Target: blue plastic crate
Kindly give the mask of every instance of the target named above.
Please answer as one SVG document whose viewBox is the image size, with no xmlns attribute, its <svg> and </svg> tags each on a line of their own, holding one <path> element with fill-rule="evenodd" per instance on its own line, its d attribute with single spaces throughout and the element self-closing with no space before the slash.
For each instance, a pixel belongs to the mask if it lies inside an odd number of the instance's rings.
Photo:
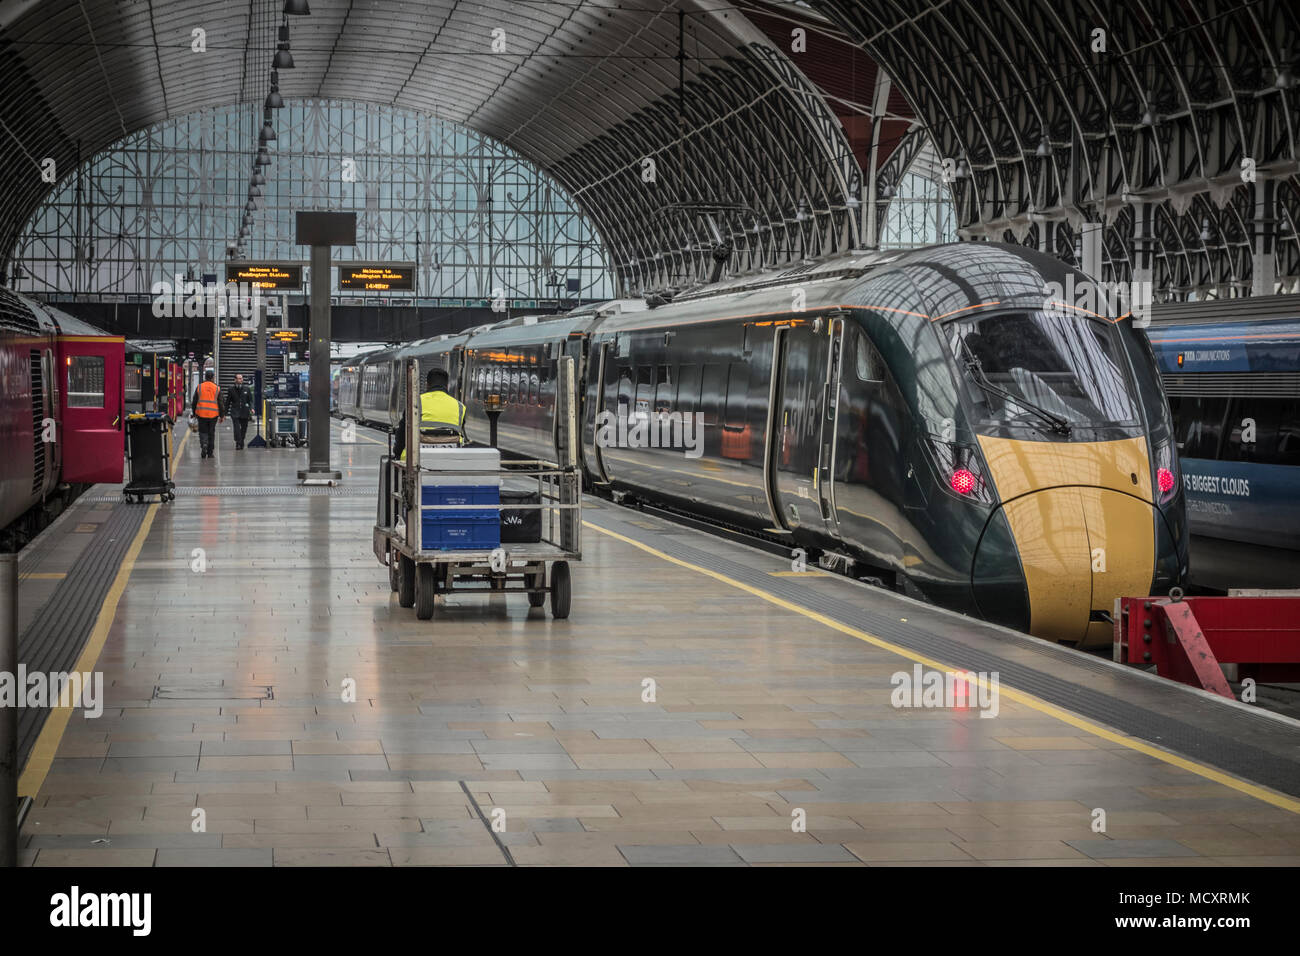
<svg viewBox="0 0 1300 956">
<path fill-rule="evenodd" d="M 489 509 L 468 509 L 463 511 L 425 512 L 422 524 L 422 545 L 425 550 L 489 550 L 500 546 L 500 525 L 498 511 Z M 443 502 L 449 504 L 459 502 Z"/>
<path fill-rule="evenodd" d="M 422 502 L 426 505 L 498 505 L 500 501 L 500 487 L 488 485 L 426 485 L 422 490 Z M 441 515 L 452 515 L 452 512 L 442 512 Z"/>
</svg>

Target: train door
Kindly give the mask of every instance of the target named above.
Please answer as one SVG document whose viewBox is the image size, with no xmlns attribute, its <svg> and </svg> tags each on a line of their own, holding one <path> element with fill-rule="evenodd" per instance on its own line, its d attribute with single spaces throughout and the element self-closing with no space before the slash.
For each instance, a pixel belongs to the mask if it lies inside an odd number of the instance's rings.
<svg viewBox="0 0 1300 956">
<path fill-rule="evenodd" d="M 837 315 L 798 321 L 776 328 L 767 445 L 764 456 L 765 474 L 769 503 L 779 528 L 829 530 L 835 527 L 833 467 L 843 329 L 843 322 Z"/>
<path fill-rule="evenodd" d="M 60 391 L 61 441 L 63 452 L 63 480 L 70 483 L 122 482 L 123 477 L 125 396 L 123 380 L 124 360 L 124 339 L 110 336 L 62 336 L 58 339 Z"/>
<path fill-rule="evenodd" d="M 605 341 L 598 344 L 591 362 L 595 370 L 594 378 L 588 385 L 586 394 L 588 411 L 584 425 L 584 442 L 590 450 L 596 479 L 599 483 L 608 484 L 609 480 L 599 439 L 606 409 L 606 394 L 605 381 L 613 366 L 609 342 Z"/>
<path fill-rule="evenodd" d="M 167 393 L 166 412 L 169 418 L 174 422 L 179 416 L 183 407 L 183 390 L 181 370 L 181 365 L 169 357 L 166 361 L 167 369 Z"/>
<path fill-rule="evenodd" d="M 556 383 L 555 388 L 558 395 L 560 360 L 561 356 L 573 358 L 575 395 L 579 403 L 585 399 L 585 347 L 588 339 L 580 333 L 571 333 L 566 339 L 551 346 L 556 353 L 551 371 Z M 551 410 L 552 418 L 553 442 L 558 455 L 561 449 L 559 444 L 560 418 L 553 403 Z M 584 442 L 579 441 L 577 446 L 578 450 L 578 464 L 581 471 L 586 471 Z"/>
<path fill-rule="evenodd" d="M 55 353 L 49 348 L 40 351 L 39 363 L 33 361 L 33 407 L 40 410 L 38 461 L 34 463 L 39 477 L 33 480 L 34 490 L 38 490 L 43 497 L 57 486 L 61 468 L 61 456 L 57 430 L 46 440 L 46 423 L 51 422 L 58 416 L 58 402 L 61 391 L 57 386 Z M 37 353 L 33 351 L 32 355 L 34 361 Z"/>
</svg>

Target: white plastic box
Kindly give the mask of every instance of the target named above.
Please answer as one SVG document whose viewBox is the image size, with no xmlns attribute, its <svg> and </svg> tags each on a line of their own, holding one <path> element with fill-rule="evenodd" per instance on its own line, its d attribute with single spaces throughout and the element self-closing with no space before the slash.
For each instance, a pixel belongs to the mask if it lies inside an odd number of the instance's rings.
<svg viewBox="0 0 1300 956">
<path fill-rule="evenodd" d="M 422 474 L 423 484 L 431 486 L 441 485 L 487 487 L 500 488 L 500 452 L 494 448 L 463 447 L 454 445 L 426 445 L 420 447 L 421 468 L 435 469 L 439 474 Z M 477 474 L 457 475 L 456 472 L 492 472 L 492 474 Z"/>
</svg>

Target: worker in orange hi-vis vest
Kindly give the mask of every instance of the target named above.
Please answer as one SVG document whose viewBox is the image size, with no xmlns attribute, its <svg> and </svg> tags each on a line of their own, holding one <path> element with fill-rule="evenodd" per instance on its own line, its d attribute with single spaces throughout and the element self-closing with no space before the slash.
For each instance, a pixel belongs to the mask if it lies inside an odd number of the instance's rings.
<svg viewBox="0 0 1300 956">
<path fill-rule="evenodd" d="M 205 379 L 197 388 L 192 399 L 192 407 L 198 420 L 201 451 L 201 458 L 213 458 L 216 428 L 218 422 L 223 422 L 225 417 L 224 400 L 216 383 L 214 370 L 210 368 L 205 371 Z"/>
</svg>

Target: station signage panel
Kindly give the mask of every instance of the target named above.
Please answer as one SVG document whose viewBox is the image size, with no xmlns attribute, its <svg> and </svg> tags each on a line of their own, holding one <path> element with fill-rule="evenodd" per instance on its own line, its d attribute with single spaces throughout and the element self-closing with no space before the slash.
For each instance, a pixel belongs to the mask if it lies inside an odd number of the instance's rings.
<svg viewBox="0 0 1300 956">
<path fill-rule="evenodd" d="M 244 329 L 222 329 L 220 336 L 222 341 L 242 342 L 251 340 L 254 333 L 252 330 Z"/>
<path fill-rule="evenodd" d="M 226 266 L 226 282 L 246 283 L 264 290 L 301 290 L 303 282 L 303 266 L 299 263 L 280 263 L 228 262 Z"/>
<path fill-rule="evenodd" d="M 339 291 L 364 291 L 415 292 L 415 264 L 343 263 L 339 265 Z"/>
<path fill-rule="evenodd" d="M 267 329 L 268 339 L 281 342 L 295 342 L 303 340 L 303 328 L 283 328 L 279 329 Z"/>
</svg>

